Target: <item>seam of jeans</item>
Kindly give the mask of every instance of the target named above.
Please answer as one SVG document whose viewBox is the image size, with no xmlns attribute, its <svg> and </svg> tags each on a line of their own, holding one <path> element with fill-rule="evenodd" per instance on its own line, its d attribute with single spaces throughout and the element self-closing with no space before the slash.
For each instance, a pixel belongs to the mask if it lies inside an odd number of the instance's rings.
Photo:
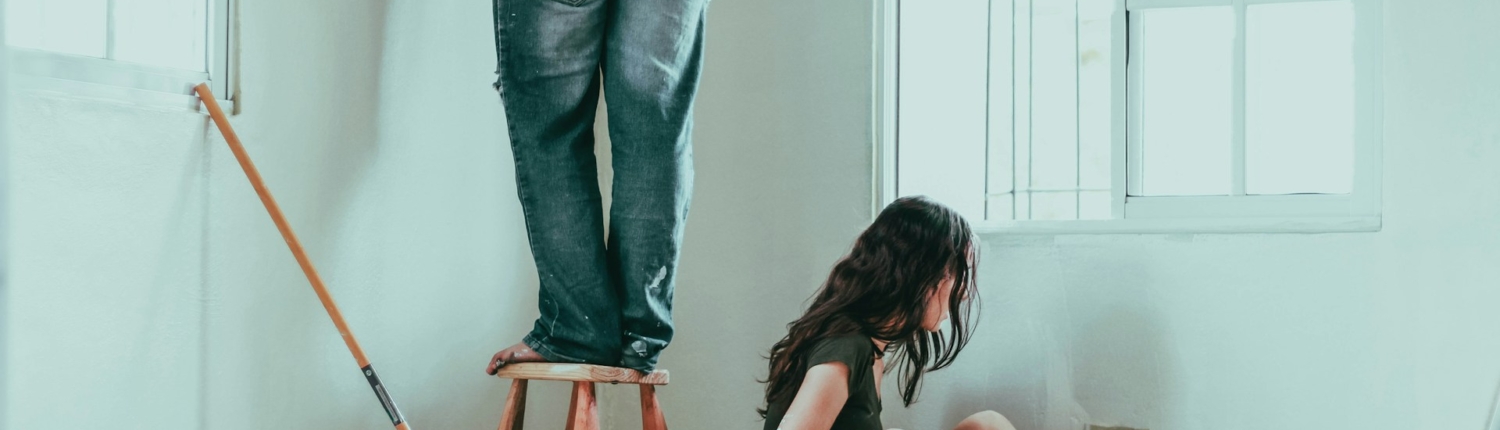
<svg viewBox="0 0 1500 430">
<path fill-rule="evenodd" d="M 496 71 L 497 79 L 495 85 L 497 91 L 501 97 L 502 103 L 506 100 L 504 96 L 504 91 L 505 87 L 504 83 L 506 75 L 504 66 L 508 51 L 508 44 L 504 42 L 509 29 L 508 20 L 508 14 L 505 6 L 500 6 L 506 4 L 506 0 L 495 0 L 496 8 L 496 27 L 497 58 Z M 510 132 L 514 132 L 514 127 L 507 117 L 507 127 Z M 513 147 L 515 139 L 511 139 Z"/>
<path fill-rule="evenodd" d="M 516 175 L 518 200 L 522 203 L 523 220 L 527 233 L 528 244 L 534 251 L 538 244 L 533 234 L 532 211 L 528 202 L 527 182 L 522 173 L 524 156 L 520 157 L 514 156 L 517 152 L 515 122 L 508 117 L 510 112 L 506 109 L 508 137 L 511 145 Z M 505 41 L 509 28 L 508 15 L 497 7 L 497 48 L 498 56 L 496 89 L 503 104 L 508 104 L 506 96 L 506 80 L 507 74 L 504 66 L 509 50 Z M 566 357 L 544 345 L 552 337 L 552 333 L 547 332 L 539 339 L 532 339 L 543 346 L 532 345 L 534 349 L 542 350 L 559 357 Z M 538 259 L 532 259 L 537 267 L 539 284 L 550 270 Z M 557 317 L 554 311 L 553 322 L 542 322 L 549 327 L 555 323 Z M 537 330 L 533 329 L 527 336 L 530 340 Z M 498 0 L 496 4 L 503 4 L 505 0 Z"/>
</svg>

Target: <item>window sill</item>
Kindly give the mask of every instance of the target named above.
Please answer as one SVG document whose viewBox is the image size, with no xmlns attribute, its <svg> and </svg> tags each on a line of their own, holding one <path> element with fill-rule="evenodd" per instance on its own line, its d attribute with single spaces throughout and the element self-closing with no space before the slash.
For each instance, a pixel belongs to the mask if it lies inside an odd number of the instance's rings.
<svg viewBox="0 0 1500 430">
<path fill-rule="evenodd" d="M 10 49 L 15 72 L 12 77 L 15 90 L 63 97 L 96 100 L 142 108 L 185 111 L 207 113 L 192 90 L 192 86 L 207 80 L 207 73 L 169 70 L 105 60 L 24 49 Z M 221 100 L 220 104 L 229 112 L 235 112 L 233 100 Z"/>
<path fill-rule="evenodd" d="M 1305 234 L 1379 232 L 1382 227 L 1382 219 L 1378 216 L 1351 216 L 1343 217 L 1261 218 L 1129 219 L 1034 221 L 988 221 L 976 223 L 974 227 L 977 233 L 984 235 L 1088 235 L 1111 234 Z"/>
</svg>

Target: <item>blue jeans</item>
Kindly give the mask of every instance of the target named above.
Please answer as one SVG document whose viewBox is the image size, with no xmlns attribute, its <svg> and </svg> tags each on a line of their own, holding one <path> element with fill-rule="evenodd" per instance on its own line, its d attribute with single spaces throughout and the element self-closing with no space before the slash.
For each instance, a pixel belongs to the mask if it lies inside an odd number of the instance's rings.
<svg viewBox="0 0 1500 430">
<path fill-rule="evenodd" d="M 494 0 L 499 67 L 497 84 L 508 120 L 520 198 L 540 282 L 540 316 L 523 341 L 549 361 L 606 364 L 651 371 L 673 335 L 671 308 L 680 249 L 691 197 L 693 170 L 691 162 L 692 109 L 700 75 L 707 0 Z M 608 234 L 605 238 L 594 148 L 593 129 L 601 84 L 607 104 L 614 176 Z"/>
</svg>

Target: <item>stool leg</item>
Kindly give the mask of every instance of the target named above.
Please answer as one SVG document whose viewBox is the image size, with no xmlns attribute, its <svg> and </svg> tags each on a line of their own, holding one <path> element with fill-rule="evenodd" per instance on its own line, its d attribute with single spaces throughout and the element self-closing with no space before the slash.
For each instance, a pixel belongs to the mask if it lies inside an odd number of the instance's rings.
<svg viewBox="0 0 1500 430">
<path fill-rule="evenodd" d="M 655 387 L 651 385 L 643 385 L 640 385 L 640 399 L 642 411 L 643 430 L 667 430 L 667 425 L 656 395 Z"/>
<path fill-rule="evenodd" d="M 498 430 L 522 430 L 524 418 L 528 381 L 523 379 L 515 379 L 513 382 L 505 404 L 504 412 Z"/>
<path fill-rule="evenodd" d="M 574 382 L 572 398 L 570 404 L 567 430 L 599 430 L 599 424 L 595 386 L 593 382 Z"/>
</svg>

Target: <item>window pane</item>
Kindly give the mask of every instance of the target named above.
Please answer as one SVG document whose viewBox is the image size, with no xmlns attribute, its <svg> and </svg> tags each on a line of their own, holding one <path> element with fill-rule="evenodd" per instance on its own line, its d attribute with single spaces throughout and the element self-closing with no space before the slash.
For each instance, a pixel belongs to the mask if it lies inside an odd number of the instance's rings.
<svg viewBox="0 0 1500 430">
<path fill-rule="evenodd" d="M 1016 8 L 1023 5 L 1004 0 L 997 0 L 991 3 L 989 30 L 989 51 L 988 74 L 989 78 L 988 155 L 988 175 L 987 218 L 991 220 L 1008 220 L 1017 219 L 1014 204 L 1016 185 L 1014 144 L 1016 137 L 1015 121 L 1020 120 L 1016 114 L 1023 112 L 1016 109 L 1016 76 L 1014 68 L 1017 63 L 1015 41 L 1026 35 L 1017 33 L 1018 25 L 1016 18 L 1021 11 Z"/>
<path fill-rule="evenodd" d="M 1248 194 L 1348 193 L 1352 190 L 1354 157 L 1353 9 L 1349 2 L 1325 2 L 1255 5 L 1248 7 L 1246 50 L 1247 54 L 1246 97 L 1246 186 Z"/>
<path fill-rule="evenodd" d="M 1077 219 L 1082 210 L 1078 189 L 1108 190 L 1110 179 L 1112 76 L 1110 68 L 1111 19 L 1114 3 L 1110 0 L 1055 1 L 1051 0 L 992 2 L 990 30 L 989 177 L 989 219 L 1046 220 Z"/>
<path fill-rule="evenodd" d="M 197 71 L 206 71 L 206 0 L 115 0 L 115 59 L 158 66 Z"/>
<path fill-rule="evenodd" d="M 1080 188 L 1087 190 L 1107 190 L 1111 188 L 1113 132 L 1112 127 L 1112 73 L 1113 61 L 1111 57 L 1113 0 L 1085 0 L 1080 2 L 1079 55 L 1079 141 Z M 1080 210 L 1086 212 L 1087 205 Z"/>
<path fill-rule="evenodd" d="M 85 56 L 104 57 L 106 53 L 107 0 L 9 0 L 6 5 L 6 29 L 7 43 L 13 46 L 46 50 Z"/>
<path fill-rule="evenodd" d="M 1037 1 L 1032 19 L 1032 67 L 1030 83 L 1032 88 L 1031 108 L 1032 112 L 1031 157 L 1031 190 L 1077 190 L 1078 176 L 1078 119 L 1076 11 L 1072 1 Z M 1039 207 L 1033 208 L 1034 219 L 1056 219 L 1066 213 L 1065 219 L 1075 219 L 1076 207 L 1071 194 L 1066 198 L 1042 194 L 1036 197 L 1047 197 L 1050 201 L 1045 204 L 1033 200 Z"/>
<path fill-rule="evenodd" d="M 938 2 L 901 2 L 899 13 L 898 116 L 897 191 L 899 195 L 925 194 L 952 207 L 970 220 L 985 219 L 986 87 L 988 4 L 986 0 L 962 0 Z"/>
<path fill-rule="evenodd" d="M 1010 5 L 1013 10 L 1011 50 L 1012 54 L 1011 70 L 1013 97 L 1008 101 L 995 101 L 995 104 L 1008 103 L 1013 111 L 1012 132 L 1013 137 L 1011 174 L 1013 178 L 1015 192 L 1012 196 L 1011 209 L 1016 220 L 1032 220 L 1034 198 L 1030 191 L 1033 187 L 1032 153 L 1035 130 L 1033 126 L 1035 114 L 1032 101 L 1035 92 L 1032 86 L 1036 72 L 1031 64 L 1035 57 L 1034 42 L 1035 23 L 1032 15 L 1036 5 L 1035 0 L 1010 0 Z"/>
<path fill-rule="evenodd" d="M 1031 193 L 1031 219 L 1038 220 L 1070 220 L 1077 219 L 1078 192 L 1074 191 L 1039 191 Z"/>
<path fill-rule="evenodd" d="M 1234 23 L 1232 8 L 1225 6 L 1146 10 L 1141 15 L 1142 39 L 1131 49 L 1141 49 L 1142 93 L 1134 105 L 1140 107 L 1142 141 L 1137 149 L 1141 151 L 1141 191 L 1146 195 L 1227 195 L 1230 187 L 1231 104 L 1232 90 L 1231 58 Z"/>
</svg>

